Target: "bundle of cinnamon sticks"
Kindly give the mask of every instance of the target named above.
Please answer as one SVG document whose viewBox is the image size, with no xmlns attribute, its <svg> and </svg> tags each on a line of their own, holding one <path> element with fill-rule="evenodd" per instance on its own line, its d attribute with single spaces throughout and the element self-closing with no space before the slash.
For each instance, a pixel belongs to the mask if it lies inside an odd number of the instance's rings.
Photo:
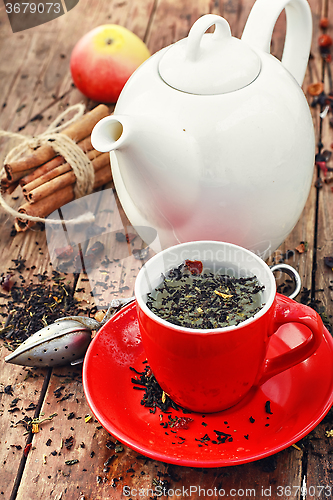
<svg viewBox="0 0 333 500">
<path fill-rule="evenodd" d="M 71 165 L 53 150 L 51 145 L 42 145 L 29 155 L 5 165 L 5 172 L 0 181 L 2 192 L 11 194 L 20 185 L 26 201 L 19 208 L 17 212 L 44 218 L 62 206 L 74 200 L 75 196 L 74 189 L 76 178 Z M 61 131 L 76 142 L 92 163 L 95 173 L 93 189 L 96 189 L 112 180 L 109 153 L 101 153 L 93 149 L 90 138 L 92 130 L 98 121 L 109 114 L 108 107 L 101 104 Z M 24 231 L 35 223 L 24 219 L 16 218 L 15 227 L 17 231 Z"/>
</svg>

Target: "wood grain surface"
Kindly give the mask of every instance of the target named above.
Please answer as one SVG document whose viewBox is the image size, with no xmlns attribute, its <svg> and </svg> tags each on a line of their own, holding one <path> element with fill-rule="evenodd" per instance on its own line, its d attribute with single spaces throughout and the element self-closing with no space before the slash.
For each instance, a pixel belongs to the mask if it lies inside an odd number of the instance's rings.
<svg viewBox="0 0 333 500">
<path fill-rule="evenodd" d="M 189 489 L 191 485 L 208 490 L 221 487 L 227 492 L 238 490 L 237 498 L 254 495 L 258 498 L 305 499 L 300 487 L 305 485 L 333 487 L 333 468 L 331 464 L 333 440 L 327 433 L 333 426 L 333 418 L 329 416 L 302 442 L 266 459 L 238 466 L 215 468 L 189 468 L 151 460 L 116 442 L 94 417 L 86 401 L 82 385 L 82 364 L 51 369 L 22 367 L 5 363 L 4 358 L 9 352 L 3 339 L 0 345 L 0 463 L 1 467 L 0 498 L 11 500 L 43 499 L 62 500 L 86 500 L 136 498 L 157 498 L 153 488 L 164 483 L 172 491 L 169 500 L 177 499 L 176 489 Z M 69 68 L 71 50 L 80 37 L 96 26 L 107 23 L 121 24 L 136 33 L 148 46 L 152 54 L 186 36 L 197 18 L 206 13 L 220 14 L 228 20 L 234 36 L 240 37 L 254 0 L 82 0 L 68 13 L 46 24 L 13 34 L 4 8 L 5 0 L 0 7 L 0 110 L 0 129 L 31 136 L 41 133 L 65 108 L 83 101 L 90 110 L 98 103 L 88 101 L 73 85 Z M 13 235 L 13 217 L 0 209 L 0 276 L 12 273 L 17 283 L 23 286 L 45 274 L 52 281 L 52 271 L 58 270 L 69 285 L 84 314 L 105 310 L 112 298 L 132 296 L 135 278 L 143 262 L 133 257 L 133 249 L 140 250 L 143 244 L 138 235 L 131 241 L 120 241 L 117 232 L 133 234 L 134 230 L 124 214 L 112 184 L 102 189 L 96 204 L 98 215 L 96 225 L 107 227 L 106 231 L 92 235 L 82 234 L 80 243 L 86 253 L 99 240 L 108 251 L 108 258 L 102 253 L 87 272 L 73 269 L 62 270 L 51 250 L 59 242 L 56 230 L 51 235 L 37 225 L 26 232 Z M 333 183 L 325 182 L 325 176 L 319 167 L 315 167 L 313 182 L 306 206 L 299 221 L 284 243 L 269 259 L 269 264 L 283 260 L 297 269 L 302 279 L 303 290 L 298 299 L 318 309 L 329 329 L 333 312 L 333 269 L 325 265 L 324 258 L 333 255 Z M 313 40 L 310 60 L 303 87 L 310 106 L 314 100 L 307 92 L 308 85 L 323 80 L 326 93 L 330 91 L 329 72 L 318 49 L 319 21 L 325 15 L 332 21 L 326 33 L 332 34 L 333 0 L 310 0 L 313 22 Z M 311 108 L 319 151 L 332 150 L 333 138 L 329 122 L 331 111 L 323 118 L 319 117 L 324 108 L 318 105 Z M 281 58 L 285 35 L 285 16 L 282 12 L 274 28 L 271 51 L 276 57 Z M 41 423 L 36 433 L 27 430 L 22 423 L 27 416 L 46 420 Z M 10 313 L 6 293 L 1 291 L 0 314 L 4 326 Z M 0 159 L 1 163 L 16 141 L 1 139 Z M 13 208 L 20 204 L 20 195 L 16 189 L 7 199 Z M 187 498 L 197 500 L 203 496 L 194 489 Z M 322 488 L 313 498 L 330 498 Z M 17 259 L 24 259 L 23 269 L 17 269 Z M 304 252 L 299 250 L 301 242 L 306 243 Z M 283 496 L 279 494 L 278 486 L 283 486 Z M 145 259 L 154 255 L 151 249 Z M 333 158 L 326 164 L 333 167 Z"/>
</svg>

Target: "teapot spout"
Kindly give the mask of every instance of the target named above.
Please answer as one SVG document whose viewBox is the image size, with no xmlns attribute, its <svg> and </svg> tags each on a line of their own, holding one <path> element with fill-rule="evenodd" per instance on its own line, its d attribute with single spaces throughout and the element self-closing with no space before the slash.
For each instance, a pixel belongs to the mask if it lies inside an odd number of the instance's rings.
<svg viewBox="0 0 333 500">
<path fill-rule="evenodd" d="M 91 141 L 94 148 L 98 151 L 103 152 L 108 152 L 119 149 L 124 145 L 126 134 L 125 129 L 126 129 L 124 121 L 126 121 L 126 117 L 122 117 L 118 116 L 116 117 L 112 115 L 104 118 L 99 121 L 94 128 L 91 135 Z"/>
<path fill-rule="evenodd" d="M 91 135 L 91 141 L 94 148 L 103 152 L 111 152 L 111 167 L 113 180 L 121 203 L 125 206 L 135 207 L 135 213 L 151 223 L 153 227 L 166 228 L 181 226 L 185 220 L 191 218 L 200 188 L 200 173 L 202 162 L 202 154 L 200 146 L 186 124 L 173 120 L 153 118 L 149 116 L 141 116 L 122 114 L 117 114 L 102 119 L 94 128 Z M 133 225 L 140 225 L 136 221 Z"/>
</svg>

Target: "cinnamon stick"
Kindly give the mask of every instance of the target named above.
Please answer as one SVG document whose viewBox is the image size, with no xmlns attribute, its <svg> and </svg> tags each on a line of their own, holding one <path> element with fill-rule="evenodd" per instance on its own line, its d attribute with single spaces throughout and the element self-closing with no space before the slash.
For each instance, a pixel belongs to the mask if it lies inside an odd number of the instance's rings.
<svg viewBox="0 0 333 500">
<path fill-rule="evenodd" d="M 15 182 L 10 184 L 6 189 L 6 193 L 8 194 L 12 194 L 15 190 L 18 187 L 19 183 L 18 181 Z"/>
<path fill-rule="evenodd" d="M 21 213 L 44 218 L 64 205 L 74 200 L 75 196 L 74 195 L 73 185 L 70 185 L 55 192 L 54 195 L 43 198 L 34 204 L 26 203 L 20 207 L 18 211 Z M 95 176 L 94 189 L 98 188 L 112 180 L 111 168 L 107 165 L 107 166 L 97 171 Z M 36 223 L 23 219 L 16 218 L 14 224 L 15 228 L 19 232 L 25 231 Z"/>
<path fill-rule="evenodd" d="M 31 204 L 34 204 L 42 199 L 46 197 L 53 197 L 57 196 L 58 190 L 62 189 L 67 186 L 75 184 L 76 180 L 76 176 L 71 168 L 69 168 L 69 171 L 57 176 L 50 181 L 46 182 L 27 193 L 26 192 L 26 197 Z M 111 173 L 109 153 L 103 153 L 96 157 L 92 162 L 93 167 L 95 172 L 96 172 L 104 167 L 108 167 Z M 62 164 L 59 168 L 64 167 Z"/>
<path fill-rule="evenodd" d="M 13 172 L 8 178 L 8 174 L 6 177 L 8 181 L 8 185 L 10 185 L 10 184 L 20 180 L 22 177 L 23 176 L 31 174 L 34 170 L 35 169 L 29 169 L 19 172 Z"/>
<path fill-rule="evenodd" d="M 106 105 L 100 104 L 91 111 L 82 116 L 79 120 L 63 130 L 61 133 L 65 134 L 76 142 L 78 142 L 88 136 L 98 121 L 104 117 L 109 115 L 109 110 Z M 51 145 L 46 144 L 39 147 L 30 155 L 6 165 L 5 164 L 5 169 L 9 177 L 15 172 L 35 168 L 47 162 L 56 156 L 56 154 Z"/>
<path fill-rule="evenodd" d="M 80 148 L 86 153 L 94 149 L 91 142 L 91 135 L 89 135 L 81 141 L 80 141 L 77 143 Z"/>
<path fill-rule="evenodd" d="M 56 194 L 56 196 L 51 196 L 44 198 L 37 203 L 34 204 L 26 203 L 19 208 L 17 212 L 33 216 L 45 218 L 53 212 L 62 206 L 74 200 L 74 195 L 73 186 L 68 186 L 63 189 L 59 190 Z M 35 224 L 34 222 L 23 219 L 16 218 L 14 224 L 17 231 L 24 231 Z"/>
<path fill-rule="evenodd" d="M 72 170 L 72 167 L 67 163 L 62 163 L 58 164 L 54 161 L 59 157 L 56 157 L 47 164 L 54 164 L 54 168 L 46 172 L 46 173 L 26 184 L 22 187 L 22 191 L 25 197 L 25 198 L 29 200 L 29 193 L 38 187 L 55 178 L 58 176 L 63 174 Z M 87 153 L 87 157 L 91 160 L 102 154 L 96 150 L 92 150 Z"/>
<path fill-rule="evenodd" d="M 112 175 L 111 170 L 109 166 L 107 166 L 97 171 L 95 177 L 94 185 L 94 189 L 96 189 L 106 184 L 111 181 L 112 181 Z"/>
<path fill-rule="evenodd" d="M 62 164 L 67 162 L 62 156 L 59 155 L 47 162 L 32 170 L 30 174 L 22 176 L 20 183 L 23 186 L 40 177 L 54 168 Z M 85 153 L 89 153 L 93 148 L 91 142 L 91 138 L 90 136 L 77 143 L 77 144 Z"/>
<path fill-rule="evenodd" d="M 39 179 L 40 177 L 44 175 L 48 172 L 51 171 L 60 165 L 64 164 L 66 162 L 64 158 L 59 155 L 37 168 L 30 170 L 30 174 L 24 175 L 20 180 L 20 184 L 24 190 L 24 186 L 29 184 L 29 183 Z M 16 173 L 19 174 L 20 172 Z"/>
</svg>

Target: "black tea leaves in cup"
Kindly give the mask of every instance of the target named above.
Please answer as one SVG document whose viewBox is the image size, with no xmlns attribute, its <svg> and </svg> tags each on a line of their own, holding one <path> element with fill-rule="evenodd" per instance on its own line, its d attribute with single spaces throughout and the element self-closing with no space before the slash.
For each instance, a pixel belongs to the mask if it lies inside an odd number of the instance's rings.
<svg viewBox="0 0 333 500">
<path fill-rule="evenodd" d="M 162 283 L 147 296 L 147 307 L 155 314 L 161 318 L 173 324 L 188 328 L 203 329 L 216 329 L 236 325 L 255 315 L 263 306 L 260 293 L 264 287 L 259 282 L 256 276 L 244 277 L 238 277 L 203 271 L 203 264 L 199 261 L 185 261 L 185 263 L 163 275 Z"/>
</svg>

